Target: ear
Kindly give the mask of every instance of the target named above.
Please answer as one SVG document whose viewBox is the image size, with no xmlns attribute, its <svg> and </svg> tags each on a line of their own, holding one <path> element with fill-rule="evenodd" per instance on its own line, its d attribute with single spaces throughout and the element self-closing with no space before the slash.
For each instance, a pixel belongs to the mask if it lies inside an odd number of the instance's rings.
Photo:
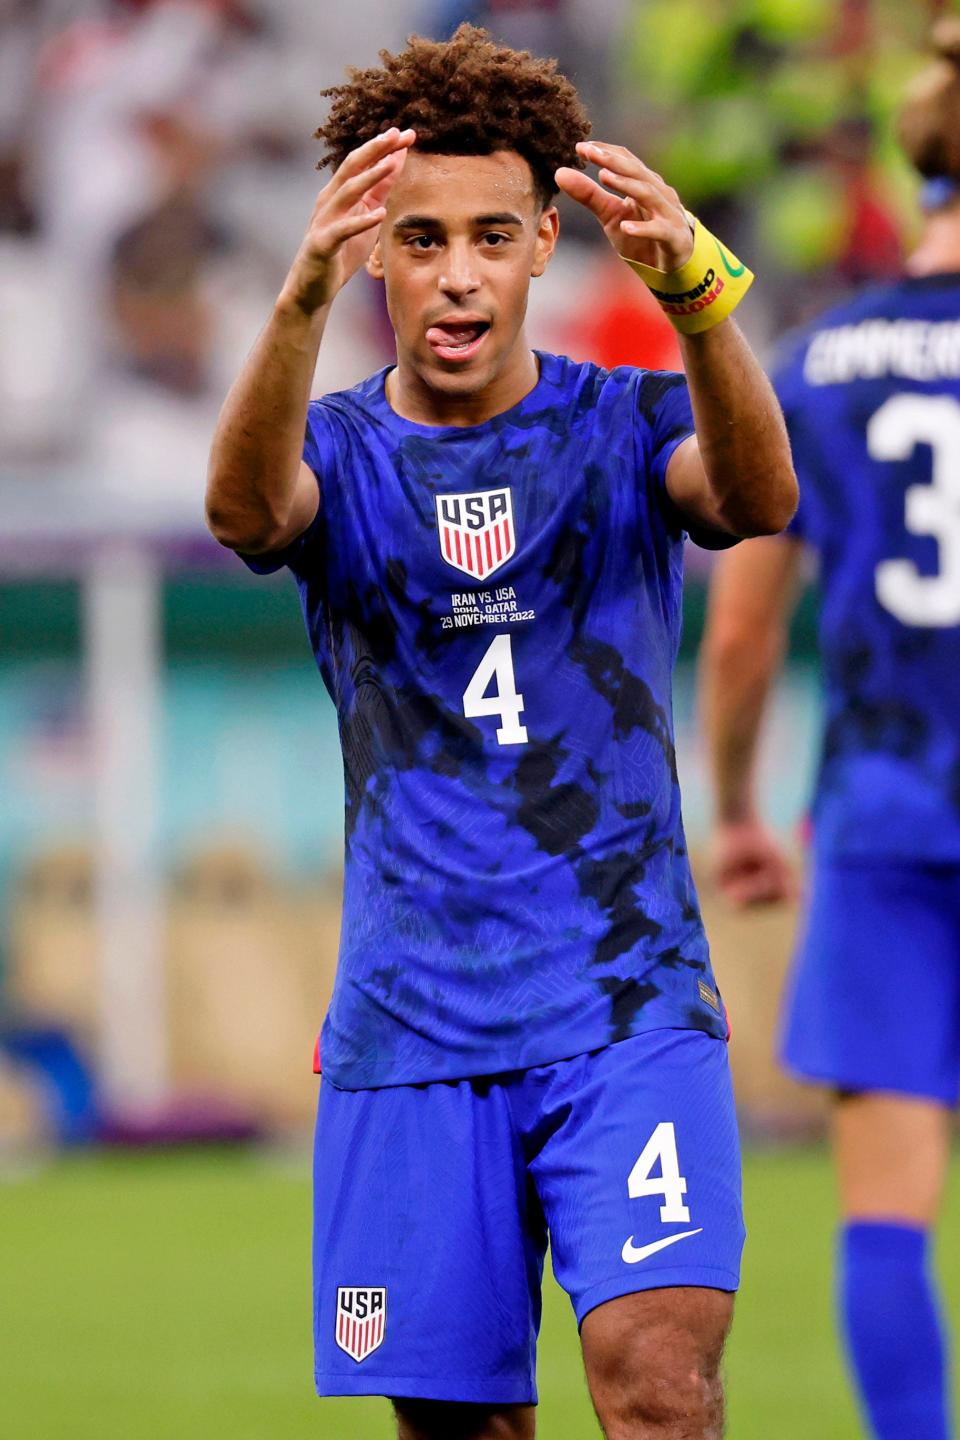
<svg viewBox="0 0 960 1440">
<path fill-rule="evenodd" d="M 535 245 L 531 277 L 538 277 L 543 274 L 556 246 L 559 233 L 559 213 L 555 206 L 549 205 L 543 211 L 540 217 Z"/>
<path fill-rule="evenodd" d="M 369 256 L 366 261 L 365 267 L 369 275 L 376 280 L 383 280 L 384 276 L 380 237 L 378 231 L 378 237 Z"/>
</svg>

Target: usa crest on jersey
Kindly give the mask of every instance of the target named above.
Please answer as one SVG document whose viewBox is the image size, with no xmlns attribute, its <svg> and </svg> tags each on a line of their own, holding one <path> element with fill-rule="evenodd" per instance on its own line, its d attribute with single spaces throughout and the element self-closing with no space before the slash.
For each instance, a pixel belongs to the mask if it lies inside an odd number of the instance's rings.
<svg viewBox="0 0 960 1440">
<path fill-rule="evenodd" d="M 336 1342 L 339 1348 L 360 1364 L 384 1342 L 386 1315 L 386 1287 L 338 1287 L 336 1315 Z"/>
<path fill-rule="evenodd" d="M 484 580 L 508 561 L 517 549 L 510 487 L 490 491 L 436 496 L 436 507 L 441 554 L 450 565 L 477 580 Z"/>
</svg>

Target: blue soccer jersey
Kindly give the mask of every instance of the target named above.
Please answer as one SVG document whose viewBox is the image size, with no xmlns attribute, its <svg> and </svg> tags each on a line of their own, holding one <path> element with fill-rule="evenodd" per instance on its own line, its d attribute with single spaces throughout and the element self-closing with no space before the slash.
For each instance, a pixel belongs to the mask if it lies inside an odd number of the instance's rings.
<svg viewBox="0 0 960 1440">
<path fill-rule="evenodd" d="M 682 832 L 671 710 L 671 675 L 680 632 L 683 528 L 665 490 L 666 462 L 693 427 L 686 382 L 679 375 L 583 365 L 541 354 L 539 383 L 517 406 L 476 427 L 430 427 L 400 418 L 385 399 L 385 370 L 357 387 L 310 404 L 304 458 L 317 476 L 321 501 L 316 521 L 287 551 L 247 562 L 263 572 L 288 564 L 295 575 L 315 659 L 338 711 L 346 787 L 345 887 L 339 969 L 320 1047 L 325 1076 L 340 1088 L 357 1089 L 490 1074 L 554 1062 L 660 1026 L 725 1033 Z"/>
<path fill-rule="evenodd" d="M 821 318 L 803 337 L 777 378 L 800 480 L 801 502 L 792 529 L 819 553 L 821 591 L 820 642 L 826 689 L 826 724 L 814 813 L 816 844 L 821 857 L 960 861 L 960 274 L 912 278 L 867 293 Z"/>
</svg>

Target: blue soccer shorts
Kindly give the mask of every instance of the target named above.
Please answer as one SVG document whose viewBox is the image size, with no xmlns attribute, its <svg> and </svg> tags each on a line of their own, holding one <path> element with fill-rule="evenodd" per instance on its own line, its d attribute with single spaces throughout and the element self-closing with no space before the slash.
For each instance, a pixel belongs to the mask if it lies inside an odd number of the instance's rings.
<svg viewBox="0 0 960 1440">
<path fill-rule="evenodd" d="M 556 1277 L 571 1297 L 579 1323 L 592 1308 L 623 1294 L 660 1287 L 697 1286 L 736 1291 L 743 1240 L 739 1148 L 726 1043 L 699 1031 L 657 1029 L 571 1059 L 497 1077 L 351 1092 L 321 1083 L 315 1159 L 314 1311 L 317 1390 L 320 1395 L 374 1394 L 498 1405 L 536 1403 L 535 1350 L 541 1311 L 540 1288 L 548 1235 Z"/>
<path fill-rule="evenodd" d="M 856 863 L 815 859 L 812 870 L 807 909 L 787 994 L 781 1051 L 785 1065 L 800 1076 L 844 1090 L 901 1093 L 956 1105 L 960 1088 L 960 866 L 886 862 Z"/>
</svg>

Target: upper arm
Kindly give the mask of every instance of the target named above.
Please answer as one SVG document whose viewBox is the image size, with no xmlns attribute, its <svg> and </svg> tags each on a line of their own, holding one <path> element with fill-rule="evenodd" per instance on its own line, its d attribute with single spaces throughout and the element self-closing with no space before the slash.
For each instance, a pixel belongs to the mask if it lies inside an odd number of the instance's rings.
<svg viewBox="0 0 960 1440">
<path fill-rule="evenodd" d="M 729 524 L 722 518 L 705 472 L 696 435 L 689 436 L 679 444 L 670 457 L 665 474 L 665 487 L 669 498 L 680 514 L 687 529 L 716 531 L 720 537 L 736 535 Z"/>
<path fill-rule="evenodd" d="M 696 435 L 688 384 L 684 375 L 672 372 L 651 371 L 640 374 L 636 403 L 643 449 L 652 489 L 670 529 L 675 531 L 686 530 L 697 543 L 711 549 L 720 548 L 738 538 L 717 512 L 707 483 Z"/>
<path fill-rule="evenodd" d="M 311 467 L 301 460 L 299 468 L 290 522 L 288 527 L 289 537 L 285 544 L 291 544 L 312 526 L 318 515 L 320 506 L 320 489 L 317 476 Z"/>
<path fill-rule="evenodd" d="M 312 546 L 314 537 L 321 525 L 320 486 L 317 474 L 301 460 L 298 474 L 290 517 L 286 525 L 274 532 L 270 542 L 255 549 L 245 548 L 237 553 L 251 571 L 260 575 L 272 574 L 289 564 L 296 572 L 303 565 Z"/>
<path fill-rule="evenodd" d="M 320 504 L 320 489 L 316 473 L 301 459 L 289 516 L 286 524 L 271 536 L 269 544 L 256 550 L 247 550 L 247 554 L 264 555 L 287 550 L 311 528 L 318 516 Z"/>
</svg>

